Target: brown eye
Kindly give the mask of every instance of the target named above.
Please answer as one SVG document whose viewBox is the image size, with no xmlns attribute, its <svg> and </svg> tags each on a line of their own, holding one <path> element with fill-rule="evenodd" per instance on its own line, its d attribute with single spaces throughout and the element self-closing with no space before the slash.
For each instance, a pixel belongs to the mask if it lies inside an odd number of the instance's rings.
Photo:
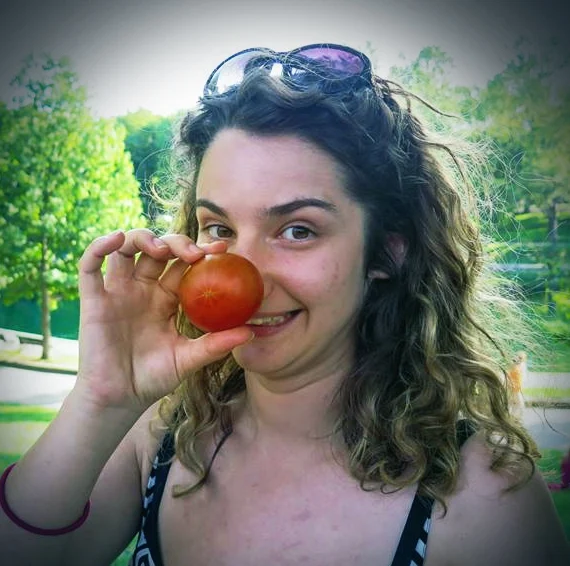
<svg viewBox="0 0 570 566">
<path fill-rule="evenodd" d="M 233 233 L 230 229 L 222 225 L 212 225 L 207 227 L 206 231 L 208 232 L 209 236 L 215 239 L 226 239 L 231 237 Z"/>
<path fill-rule="evenodd" d="M 292 226 L 285 229 L 282 233 L 282 235 L 285 239 L 295 241 L 302 241 L 310 239 L 315 236 L 314 232 L 308 228 L 304 226 L 300 225 Z"/>
</svg>

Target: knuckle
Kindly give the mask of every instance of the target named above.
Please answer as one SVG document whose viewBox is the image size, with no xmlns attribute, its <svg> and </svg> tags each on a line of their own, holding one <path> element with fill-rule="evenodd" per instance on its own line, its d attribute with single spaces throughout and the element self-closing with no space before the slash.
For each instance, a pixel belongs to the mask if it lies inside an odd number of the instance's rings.
<svg viewBox="0 0 570 566">
<path fill-rule="evenodd" d="M 151 230 L 144 228 L 138 228 L 136 229 L 132 229 L 127 232 L 127 239 L 136 243 L 148 241 L 156 236 Z"/>
<path fill-rule="evenodd" d="M 183 234 L 168 233 L 161 236 L 161 239 L 168 242 L 179 243 L 183 245 L 193 244 L 195 242 L 190 238 Z"/>
<path fill-rule="evenodd" d="M 194 241 L 187 236 L 182 234 L 168 234 L 161 236 L 160 240 L 166 243 L 170 248 L 173 254 L 186 260 L 192 257 L 199 249 L 194 242 Z"/>
</svg>

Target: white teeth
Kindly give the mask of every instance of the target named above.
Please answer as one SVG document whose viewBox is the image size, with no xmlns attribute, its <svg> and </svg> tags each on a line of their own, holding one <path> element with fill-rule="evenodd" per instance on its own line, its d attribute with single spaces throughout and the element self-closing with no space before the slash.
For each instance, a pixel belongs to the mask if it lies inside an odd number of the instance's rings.
<svg viewBox="0 0 570 566">
<path fill-rule="evenodd" d="M 287 315 L 283 315 L 267 317 L 253 318 L 249 320 L 247 324 L 254 325 L 272 326 L 280 324 L 292 316 L 289 314 Z"/>
</svg>

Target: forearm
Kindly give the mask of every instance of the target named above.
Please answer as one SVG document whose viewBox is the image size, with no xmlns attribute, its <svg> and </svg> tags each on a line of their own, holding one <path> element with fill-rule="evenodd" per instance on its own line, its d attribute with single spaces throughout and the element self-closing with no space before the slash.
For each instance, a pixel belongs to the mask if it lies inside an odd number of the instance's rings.
<svg viewBox="0 0 570 566">
<path fill-rule="evenodd" d="M 46 529 L 58 529 L 74 523 L 81 515 L 102 470 L 115 450 L 139 416 L 135 412 L 123 409 L 97 409 L 86 403 L 79 391 L 74 390 L 69 395 L 57 416 L 34 446 L 22 458 L 7 478 L 5 489 L 6 502 L 18 518 L 35 527 Z M 12 547 L 17 555 L 34 556 L 42 549 L 50 556 L 59 549 L 63 550 L 68 536 L 49 537 L 32 534 L 14 524 L 0 510 L 0 544 L 3 548 Z"/>
</svg>

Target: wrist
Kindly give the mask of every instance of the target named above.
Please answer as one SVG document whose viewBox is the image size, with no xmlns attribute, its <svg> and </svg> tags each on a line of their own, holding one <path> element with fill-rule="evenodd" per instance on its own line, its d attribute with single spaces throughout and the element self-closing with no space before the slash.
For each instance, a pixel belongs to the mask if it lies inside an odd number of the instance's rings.
<svg viewBox="0 0 570 566">
<path fill-rule="evenodd" d="M 130 398 L 126 395 L 117 394 L 116 388 L 105 387 L 104 381 L 94 386 L 79 375 L 76 383 L 64 402 L 65 406 L 78 411 L 86 418 L 92 418 L 97 420 L 102 418 L 116 420 L 132 425 L 144 412 L 150 405 L 145 405 L 138 400 Z"/>
<path fill-rule="evenodd" d="M 111 455 L 121 441 L 138 420 L 143 413 L 142 407 L 123 405 L 105 405 L 91 395 L 88 389 L 78 382 L 66 398 L 52 425 L 65 431 L 69 431 L 70 424 L 75 427 L 77 442 L 81 441 L 87 451 L 98 459 L 96 453 L 100 454 L 102 458 L 101 464 Z"/>
</svg>

